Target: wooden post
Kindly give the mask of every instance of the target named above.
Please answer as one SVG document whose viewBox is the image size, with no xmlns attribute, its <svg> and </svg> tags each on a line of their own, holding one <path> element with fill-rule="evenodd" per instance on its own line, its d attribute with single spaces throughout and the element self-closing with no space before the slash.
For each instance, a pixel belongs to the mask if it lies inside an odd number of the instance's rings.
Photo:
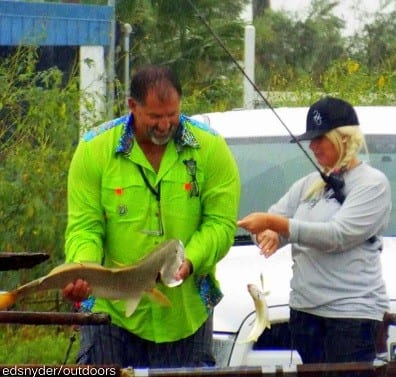
<svg viewBox="0 0 396 377">
<path fill-rule="evenodd" d="M 38 325 L 94 325 L 109 324 L 111 321 L 109 314 L 99 313 L 72 313 L 50 312 L 39 312 L 17 311 L 0 311 L 0 323 Z"/>
</svg>

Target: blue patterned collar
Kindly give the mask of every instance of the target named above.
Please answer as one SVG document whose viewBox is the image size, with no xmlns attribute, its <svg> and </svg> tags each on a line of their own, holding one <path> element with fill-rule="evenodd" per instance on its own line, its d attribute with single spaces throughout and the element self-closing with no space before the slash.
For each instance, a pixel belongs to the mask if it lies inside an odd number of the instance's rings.
<svg viewBox="0 0 396 377">
<path fill-rule="evenodd" d="M 206 128 L 200 123 L 190 118 L 183 114 L 180 115 L 179 124 L 176 133 L 174 137 L 175 144 L 178 152 L 182 151 L 184 147 L 199 148 L 200 146 L 193 133 L 188 129 L 187 125 L 197 126 L 200 128 Z M 132 113 L 123 118 L 123 130 L 116 149 L 116 154 L 122 154 L 129 155 L 133 147 L 134 139 L 134 134 L 133 127 L 134 119 Z"/>
</svg>

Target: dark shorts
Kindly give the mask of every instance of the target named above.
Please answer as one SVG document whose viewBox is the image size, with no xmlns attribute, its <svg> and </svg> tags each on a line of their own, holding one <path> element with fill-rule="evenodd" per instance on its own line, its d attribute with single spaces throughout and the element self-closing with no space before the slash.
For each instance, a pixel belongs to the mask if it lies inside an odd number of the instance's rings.
<svg viewBox="0 0 396 377">
<path fill-rule="evenodd" d="M 157 343 L 142 339 L 119 327 L 112 325 L 86 326 L 81 326 L 81 347 L 77 359 L 77 363 L 81 365 L 116 365 L 122 368 L 130 367 L 135 368 L 165 368 L 196 367 L 215 366 L 215 361 L 212 352 L 212 334 L 213 322 L 211 316 L 196 333 L 186 338 L 174 342 L 164 343 Z"/>
<path fill-rule="evenodd" d="M 298 351 L 304 363 L 333 363 L 356 362 L 373 362 L 376 355 L 376 335 L 379 328 L 380 322 L 368 319 L 340 318 L 327 318 L 313 315 L 291 309 L 290 314 L 290 328 L 293 348 Z"/>
</svg>

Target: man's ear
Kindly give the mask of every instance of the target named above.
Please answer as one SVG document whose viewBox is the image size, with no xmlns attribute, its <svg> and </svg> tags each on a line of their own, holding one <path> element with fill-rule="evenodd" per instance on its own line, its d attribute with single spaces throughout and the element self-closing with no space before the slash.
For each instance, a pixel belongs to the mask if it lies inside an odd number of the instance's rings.
<svg viewBox="0 0 396 377">
<path fill-rule="evenodd" d="M 128 97 L 128 105 L 129 109 L 133 112 L 136 109 L 137 103 L 132 97 Z"/>
</svg>

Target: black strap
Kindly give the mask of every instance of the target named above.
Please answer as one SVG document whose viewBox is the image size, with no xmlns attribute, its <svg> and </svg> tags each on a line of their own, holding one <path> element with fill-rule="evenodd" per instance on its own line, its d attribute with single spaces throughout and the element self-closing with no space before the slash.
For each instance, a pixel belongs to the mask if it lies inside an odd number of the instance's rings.
<svg viewBox="0 0 396 377">
<path fill-rule="evenodd" d="M 141 165 L 138 165 L 138 168 L 143 179 L 147 187 L 153 194 L 158 202 L 160 201 L 160 183 L 158 184 L 158 188 L 157 190 L 152 186 L 148 180 L 147 176 L 144 173 L 143 169 Z"/>
</svg>

